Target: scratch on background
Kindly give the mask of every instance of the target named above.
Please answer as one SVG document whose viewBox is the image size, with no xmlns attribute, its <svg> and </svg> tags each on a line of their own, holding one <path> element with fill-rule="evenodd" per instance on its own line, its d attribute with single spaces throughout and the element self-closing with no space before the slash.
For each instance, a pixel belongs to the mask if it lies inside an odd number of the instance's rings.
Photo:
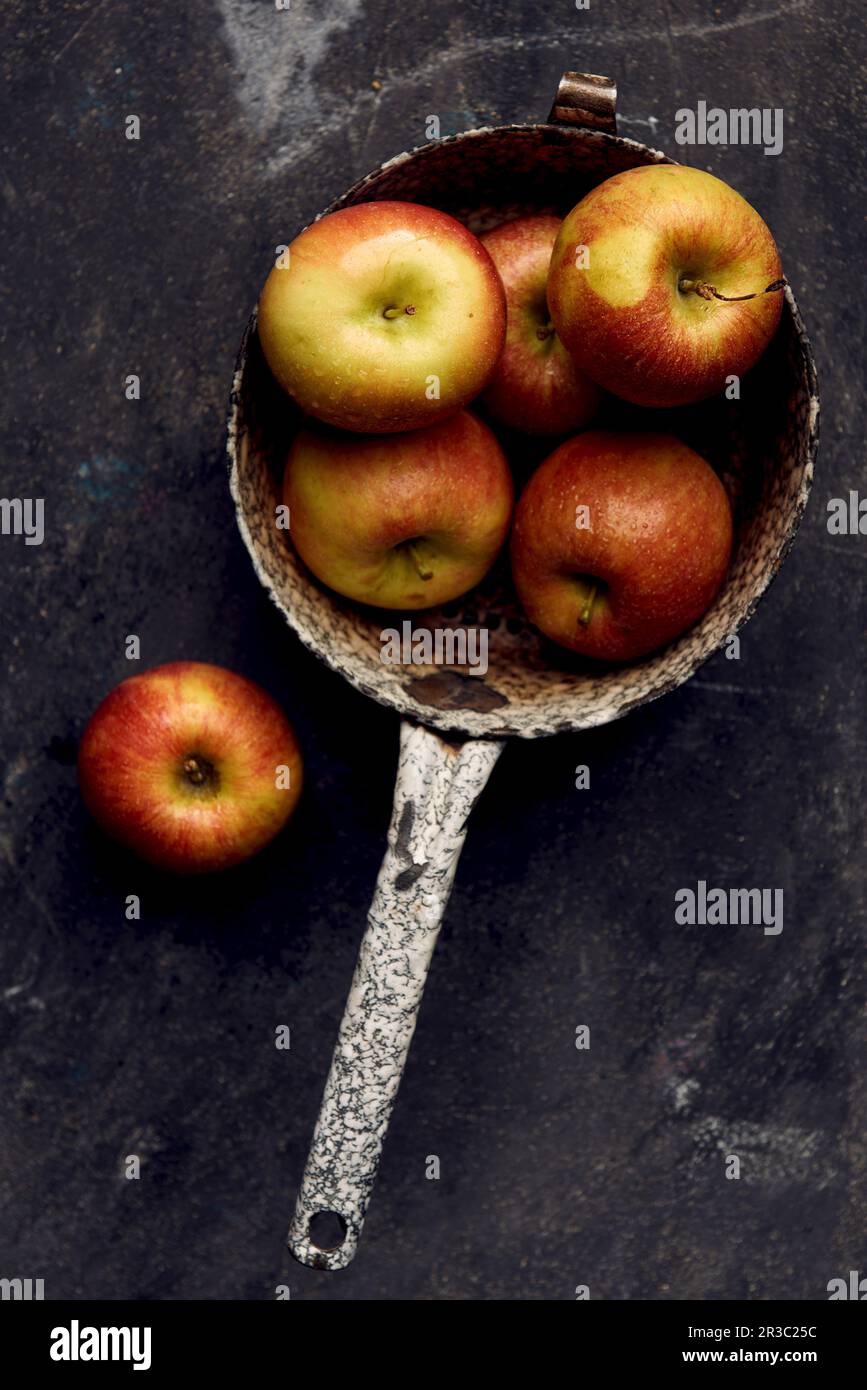
<svg viewBox="0 0 867 1390">
<path fill-rule="evenodd" d="M 251 0 L 216 0 L 233 58 L 241 77 L 237 95 L 247 117 L 260 135 L 266 134 L 282 119 L 302 130 L 313 129 L 317 135 L 333 124 L 341 125 L 346 113 L 323 123 L 319 102 L 315 70 L 327 52 L 332 35 L 350 27 L 361 15 L 361 0 L 325 0 L 315 6 L 300 0 L 284 12 Z"/>
<path fill-rule="evenodd" d="M 316 12 L 307 0 L 297 0 L 288 11 L 278 11 L 250 0 L 216 0 L 233 61 L 240 75 L 238 98 L 248 120 L 261 136 L 270 133 L 278 123 L 293 127 L 292 142 L 281 145 L 268 159 L 267 172 L 272 175 L 316 149 L 323 135 L 340 132 L 370 106 L 372 112 L 380 95 L 366 90 L 341 103 L 330 97 L 328 113 L 321 110 L 316 70 L 328 51 L 330 38 L 364 18 L 361 0 L 329 0 Z M 489 60 L 517 49 L 561 51 L 562 36 L 553 34 L 527 38 L 511 35 L 462 40 L 437 50 L 414 68 L 397 72 L 384 67 L 376 72 L 385 89 L 423 88 L 425 83 L 442 77 L 443 68 L 475 58 Z M 714 40 L 719 34 L 802 14 L 812 8 L 808 0 L 793 0 L 790 4 L 702 24 L 687 22 L 666 24 L 665 43 L 681 38 Z M 587 49 L 658 42 L 659 28 L 643 29 L 630 28 L 600 36 L 582 32 L 582 46 Z M 639 123 L 623 118 L 623 125 Z"/>
</svg>

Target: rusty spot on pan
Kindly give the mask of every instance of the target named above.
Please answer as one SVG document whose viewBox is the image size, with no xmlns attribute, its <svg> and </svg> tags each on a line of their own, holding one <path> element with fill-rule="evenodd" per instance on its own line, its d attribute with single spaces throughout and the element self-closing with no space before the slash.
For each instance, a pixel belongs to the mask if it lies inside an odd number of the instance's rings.
<svg viewBox="0 0 867 1390">
<path fill-rule="evenodd" d="M 453 671 L 443 671 L 432 675 L 415 679 L 407 684 L 406 690 L 420 704 L 446 710 L 470 710 L 486 712 L 508 704 L 507 698 L 494 688 L 486 684 L 477 677 L 469 677 Z"/>
</svg>

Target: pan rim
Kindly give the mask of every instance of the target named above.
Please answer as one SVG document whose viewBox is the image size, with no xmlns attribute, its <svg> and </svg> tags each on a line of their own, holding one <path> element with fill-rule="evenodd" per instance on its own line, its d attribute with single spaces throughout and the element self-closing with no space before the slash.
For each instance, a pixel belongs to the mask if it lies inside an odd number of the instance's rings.
<svg viewBox="0 0 867 1390">
<path fill-rule="evenodd" d="M 788 313 L 803 362 L 808 403 L 806 437 L 799 442 L 803 463 L 790 523 L 767 558 L 759 585 L 728 634 L 697 651 L 695 658 L 653 688 L 620 703 L 600 700 L 596 709 L 578 719 L 559 718 L 547 725 L 529 719 L 527 727 L 515 727 L 500 709 L 485 711 L 422 704 L 397 682 L 383 689 L 367 683 L 353 661 L 348 667 L 341 664 L 340 651 L 324 647 L 319 634 L 309 629 L 305 617 L 279 597 L 261 562 L 244 509 L 239 480 L 239 428 L 244 375 L 257 320 L 256 306 L 249 316 L 236 357 L 227 420 L 227 444 L 229 484 L 239 530 L 259 581 L 302 644 L 358 691 L 413 722 L 431 728 L 452 739 L 480 738 L 494 740 L 543 737 L 563 732 L 578 732 L 604 725 L 671 692 L 690 679 L 751 617 L 774 581 L 800 530 L 813 482 L 818 449 L 820 403 L 815 362 L 806 329 L 790 286 L 786 287 L 783 314 Z M 565 143 L 574 138 L 638 152 L 650 163 L 678 163 L 663 152 L 627 137 L 582 127 L 545 122 L 533 122 L 475 128 L 427 142 L 395 156 L 356 180 L 344 193 L 330 203 L 312 222 L 348 205 L 384 172 L 415 158 L 421 162 L 436 149 L 459 144 L 479 136 L 553 132 Z M 646 660 L 674 652 L 681 641 L 695 635 L 694 628 Z M 641 663 L 626 663 L 624 671 L 637 669 Z"/>
</svg>

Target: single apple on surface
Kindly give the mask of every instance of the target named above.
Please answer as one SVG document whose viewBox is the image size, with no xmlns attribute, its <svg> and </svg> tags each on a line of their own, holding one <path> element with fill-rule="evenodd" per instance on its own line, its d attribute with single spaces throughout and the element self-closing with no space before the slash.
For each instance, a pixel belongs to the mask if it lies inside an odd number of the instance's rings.
<svg viewBox="0 0 867 1390">
<path fill-rule="evenodd" d="M 598 411 L 599 389 L 577 366 L 555 332 L 547 304 L 546 287 L 552 249 L 561 224 L 560 219 L 548 214 L 520 218 L 502 225 L 480 238 L 503 280 L 507 309 L 507 330 L 504 350 L 482 400 L 493 419 L 509 427 L 533 435 L 567 434 L 586 426 Z"/>
<path fill-rule="evenodd" d="M 271 271 L 259 301 L 258 332 L 266 360 L 277 380 L 308 414 L 334 426 L 360 432 L 404 431 L 432 424 L 463 406 L 483 389 L 496 366 L 505 338 L 505 301 L 502 283 L 486 250 L 461 223 L 441 211 L 411 202 L 381 201 L 357 205 L 323 217 L 300 234 Z"/>
<path fill-rule="evenodd" d="M 553 641 L 592 658 L 614 661 L 634 660 L 666 644 L 697 621 L 711 604 L 725 577 L 732 547 L 732 516 L 726 490 L 709 464 L 681 441 L 667 434 L 625 434 L 591 430 L 566 441 L 543 462 L 531 478 L 517 505 L 511 543 L 512 573 L 519 597 L 530 620 Z"/>
<path fill-rule="evenodd" d="M 121 682 L 101 703 L 89 721 L 81 743 L 78 767 L 82 795 L 92 815 L 106 832 L 160 868 L 180 873 L 197 873 L 226 868 L 245 860 L 266 845 L 286 823 L 298 800 L 302 784 L 302 758 L 292 729 L 275 701 L 256 684 L 225 669 L 205 663 L 183 661 L 166 664 Z"/>
<path fill-rule="evenodd" d="M 463 411 L 428 429 L 399 435 L 355 436 L 312 424 L 301 430 L 291 448 L 284 472 L 283 501 L 289 506 L 289 535 L 300 557 L 320 580 L 342 595 L 377 607 L 415 609 L 437 606 L 459 596 L 477 584 L 489 570 L 507 536 L 513 505 L 512 477 L 504 455 L 492 432 L 470 412 Z"/>
<path fill-rule="evenodd" d="M 686 404 L 723 391 L 729 376 L 741 376 L 753 366 L 772 338 L 781 315 L 784 283 L 779 256 L 771 233 L 757 211 L 727 184 L 706 172 L 678 165 L 655 165 L 628 170 L 595 187 L 565 218 L 553 251 L 548 283 L 548 302 L 557 332 L 579 366 L 610 392 L 638 405 L 660 407 Z"/>
</svg>

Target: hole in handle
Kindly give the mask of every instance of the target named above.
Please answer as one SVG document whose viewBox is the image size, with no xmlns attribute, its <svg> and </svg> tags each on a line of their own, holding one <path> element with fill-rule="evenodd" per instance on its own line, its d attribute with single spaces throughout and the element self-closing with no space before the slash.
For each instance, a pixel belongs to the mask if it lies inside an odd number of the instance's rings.
<svg viewBox="0 0 867 1390">
<path fill-rule="evenodd" d="M 348 1227 L 345 1219 L 339 1213 L 329 1210 L 323 1210 L 313 1214 L 308 1224 L 308 1235 L 311 1242 L 317 1249 L 327 1253 L 339 1249 L 345 1241 Z"/>
</svg>

